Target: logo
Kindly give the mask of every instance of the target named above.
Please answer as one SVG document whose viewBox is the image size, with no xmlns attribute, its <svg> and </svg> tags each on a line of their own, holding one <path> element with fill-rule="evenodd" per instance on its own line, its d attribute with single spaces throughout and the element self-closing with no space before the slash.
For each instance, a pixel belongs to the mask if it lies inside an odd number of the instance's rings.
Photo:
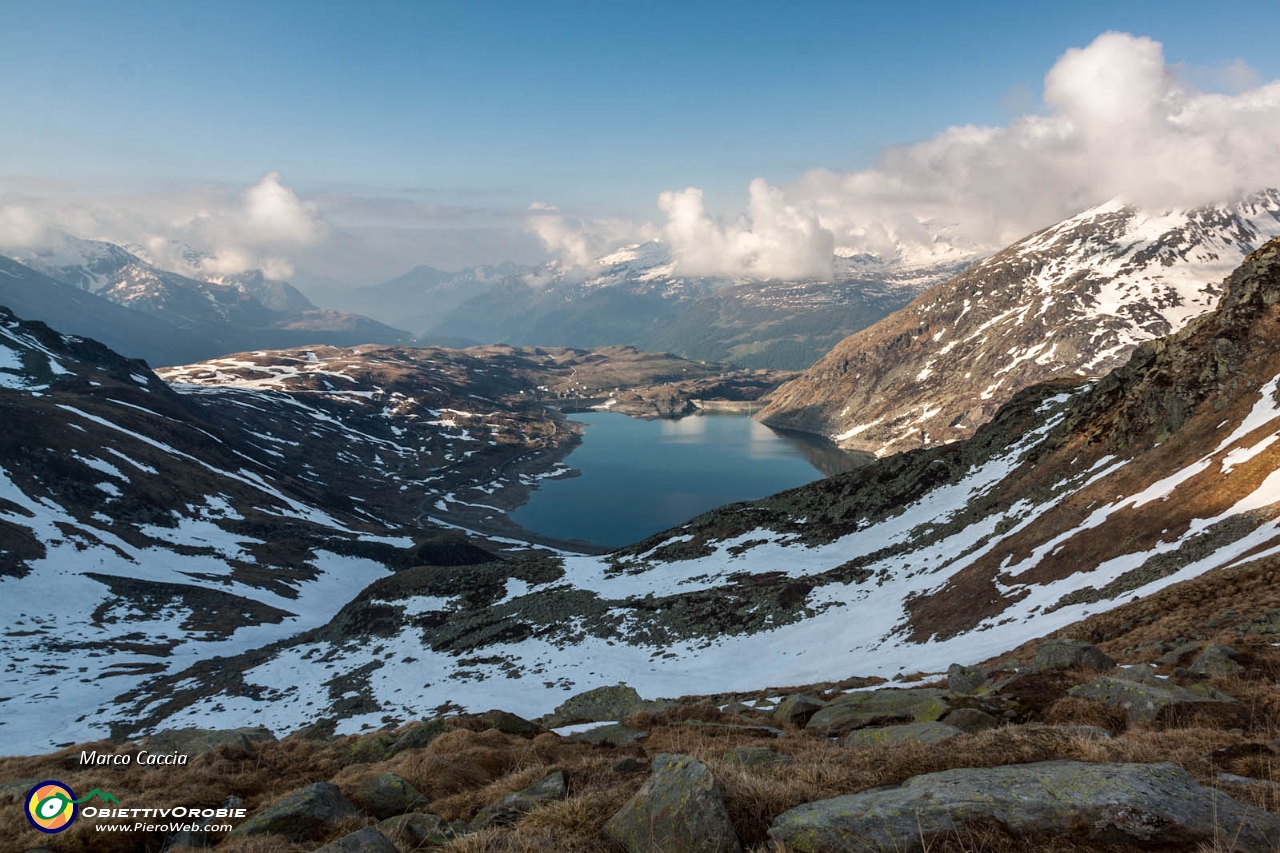
<svg viewBox="0 0 1280 853">
<path fill-rule="evenodd" d="M 119 803 L 118 799 L 112 795 L 95 788 L 85 797 L 77 799 L 73 791 L 67 786 L 55 780 L 50 780 L 38 784 L 29 791 L 26 800 L 26 814 L 29 822 L 37 829 L 44 833 L 55 834 L 67 829 L 77 817 L 79 804 L 87 802 L 95 797 L 110 803 Z"/>
</svg>

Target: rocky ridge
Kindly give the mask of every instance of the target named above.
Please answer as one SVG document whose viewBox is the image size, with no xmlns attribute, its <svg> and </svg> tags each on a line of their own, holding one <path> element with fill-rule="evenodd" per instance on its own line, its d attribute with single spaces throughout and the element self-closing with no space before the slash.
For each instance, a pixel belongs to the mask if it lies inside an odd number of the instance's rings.
<svg viewBox="0 0 1280 853">
<path fill-rule="evenodd" d="M 1031 235 L 921 295 L 907 307 L 841 342 L 801 377 L 778 391 L 760 417 L 771 425 L 823 434 L 845 446 L 882 455 L 968 438 L 1022 388 L 1052 379 L 1095 379 L 1124 364 L 1139 344 L 1171 333 L 1214 308 L 1222 295 L 1221 281 L 1249 253 L 1280 232 L 1280 191 L 1267 190 L 1235 203 L 1155 213 L 1112 201 Z"/>
</svg>

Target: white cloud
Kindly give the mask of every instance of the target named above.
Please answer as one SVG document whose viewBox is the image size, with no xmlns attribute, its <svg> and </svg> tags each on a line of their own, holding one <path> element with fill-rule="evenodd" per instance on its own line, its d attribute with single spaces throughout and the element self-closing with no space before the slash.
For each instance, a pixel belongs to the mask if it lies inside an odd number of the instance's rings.
<svg viewBox="0 0 1280 853">
<path fill-rule="evenodd" d="M 698 189 L 662 193 L 657 204 L 668 217 L 664 230 L 683 269 L 700 274 L 782 276 L 817 275 L 828 234 L 836 246 L 885 255 L 902 246 L 916 259 L 946 251 L 936 240 L 941 232 L 949 243 L 992 250 L 1116 195 L 1147 207 L 1192 206 L 1231 198 L 1280 182 L 1280 81 L 1259 85 L 1256 72 L 1237 60 L 1210 74 L 1226 92 L 1199 91 L 1182 68 L 1168 65 L 1157 41 L 1109 31 L 1084 48 L 1068 50 L 1045 75 L 1043 110 L 999 127 L 955 126 L 924 142 L 885 150 L 874 168 L 851 174 L 815 169 L 781 188 L 754 180 L 747 214 L 733 224 L 716 224 L 704 213 Z"/>
<path fill-rule="evenodd" d="M 534 202 L 527 208 L 526 227 L 537 236 L 545 249 L 558 258 L 565 267 L 571 270 L 576 269 L 584 273 L 590 263 L 621 245 L 646 242 L 657 236 L 656 231 L 651 225 L 641 224 L 618 218 L 577 219 L 564 216 L 557 207 L 541 202 Z"/>
</svg>

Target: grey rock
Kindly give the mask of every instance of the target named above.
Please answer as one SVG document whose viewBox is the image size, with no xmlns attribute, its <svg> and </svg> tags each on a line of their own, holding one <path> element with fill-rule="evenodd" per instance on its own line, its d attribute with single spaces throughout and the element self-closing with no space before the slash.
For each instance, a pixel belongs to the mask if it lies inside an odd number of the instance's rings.
<svg viewBox="0 0 1280 853">
<path fill-rule="evenodd" d="M 735 701 L 727 704 L 720 709 L 723 713 L 735 715 L 741 715 L 745 713 L 751 713 L 757 710 L 741 702 Z"/>
<path fill-rule="evenodd" d="M 542 726 L 510 712 L 494 709 L 478 715 L 478 719 L 483 725 L 509 735 L 531 738 L 545 731 Z"/>
<path fill-rule="evenodd" d="M 366 827 L 343 837 L 331 843 L 317 849 L 314 853 L 398 853 L 396 846 L 383 833 L 372 827 Z"/>
<path fill-rule="evenodd" d="M 449 729 L 443 718 L 437 718 L 431 720 L 415 723 L 403 729 L 391 745 L 391 753 L 396 754 L 407 750 L 423 748 L 430 744 L 434 739 Z"/>
<path fill-rule="evenodd" d="M 620 746 L 642 740 L 648 737 L 648 733 L 620 724 L 608 724 L 595 728 L 574 734 L 565 739 L 570 742 L 597 745 L 603 745 Z"/>
<path fill-rule="evenodd" d="M 677 754 L 660 754 L 654 760 L 652 773 L 638 792 L 604 825 L 605 832 L 632 853 L 649 853 L 660 850 L 664 853 L 740 853 L 741 845 L 727 813 L 720 790 L 711 773 L 702 763 L 689 756 Z"/>
<path fill-rule="evenodd" d="M 596 688 L 571 697 L 556 708 L 554 712 L 543 719 L 544 724 L 550 727 L 590 722 L 620 722 L 626 720 L 639 711 L 656 711 L 664 710 L 674 704 L 663 700 L 649 701 L 642 698 L 635 689 L 624 684 Z"/>
<path fill-rule="evenodd" d="M 614 764 L 611 769 L 616 772 L 632 773 L 641 771 L 647 769 L 645 764 L 632 757 L 627 757 Z"/>
<path fill-rule="evenodd" d="M 186 848 L 201 849 L 208 848 L 213 846 L 206 831 L 202 829 L 184 830 L 166 834 L 161 849 L 161 853 L 165 853 L 176 848 Z"/>
<path fill-rule="evenodd" d="M 1073 696 L 1093 700 L 1124 709 L 1129 721 L 1143 723 L 1164 722 L 1196 714 L 1209 715 L 1224 723 L 1234 721 L 1240 714 L 1239 703 L 1230 696 L 1203 686 L 1187 688 L 1166 684 L 1145 684 L 1112 677 L 1104 677 L 1073 687 L 1067 692 Z"/>
<path fill-rule="evenodd" d="M 801 727 L 805 726 L 816 712 L 822 708 L 824 704 L 821 700 L 806 694 L 793 694 L 783 699 L 776 707 L 773 712 L 773 720 L 780 724 Z"/>
<path fill-rule="evenodd" d="M 949 713 L 941 719 L 942 723 L 957 728 L 963 732 L 970 733 L 998 727 L 1002 724 L 1001 720 L 981 710 L 973 708 L 959 708 Z"/>
<path fill-rule="evenodd" d="M 748 767 L 787 765 L 793 763 L 792 757 L 778 753 L 766 747 L 754 747 L 747 746 L 734 748 L 725 754 L 724 760 L 729 763 L 733 763 Z"/>
<path fill-rule="evenodd" d="M 227 744 L 243 747 L 248 747 L 255 743 L 273 742 L 277 739 L 269 729 L 260 726 L 222 730 L 193 728 L 171 729 L 161 731 L 145 739 L 144 743 L 148 751 L 155 753 L 176 753 L 193 756 L 208 752 L 219 746 Z"/>
<path fill-rule="evenodd" d="M 427 804 L 427 798 L 410 783 L 395 773 L 385 772 L 361 781 L 351 797 L 355 803 L 380 820 L 402 815 Z"/>
<path fill-rule="evenodd" d="M 933 721 L 912 723 L 883 727 L 858 729 L 845 736 L 843 744 L 850 747 L 882 745 L 909 742 L 919 742 L 929 744 L 939 743 L 964 733 L 961 729 L 940 722 Z"/>
<path fill-rule="evenodd" d="M 870 726 L 909 722 L 936 721 L 950 711 L 945 692 L 934 688 L 915 688 L 911 689 L 887 689 L 853 692 L 836 698 L 829 702 L 810 719 L 805 728 L 830 736 L 842 735 L 854 729 Z"/>
<path fill-rule="evenodd" d="M 493 824 L 513 822 L 520 815 L 530 810 L 540 803 L 564 799 L 567 795 L 567 782 L 563 771 L 556 771 L 537 783 L 522 790 L 507 794 L 497 803 L 482 809 L 471 823 L 472 829 L 479 829 Z"/>
<path fill-rule="evenodd" d="M 976 667 L 952 663 L 948 670 L 947 677 L 947 684 L 949 689 L 957 693 L 971 694 L 990 682 L 990 676 L 986 671 Z"/>
<path fill-rule="evenodd" d="M 251 816 L 231 832 L 233 836 L 255 835 L 267 833 L 282 835 L 300 841 L 314 837 L 333 825 L 349 817 L 359 817 L 362 813 L 341 794 L 340 788 L 330 783 L 323 782 L 313 784 L 293 792 L 282 799 Z"/>
<path fill-rule="evenodd" d="M 1205 676 L 1229 676 L 1237 674 L 1243 670 L 1240 664 L 1236 662 L 1237 653 L 1230 647 L 1222 644 L 1212 643 L 1205 647 L 1187 669 L 1191 674 Z"/>
<path fill-rule="evenodd" d="M 1233 839 L 1235 851 L 1272 851 L 1280 841 L 1280 818 L 1201 786 L 1181 768 L 1171 764 L 1094 764 L 1065 760 L 987 768 L 951 770 L 915 777 L 902 785 L 806 804 L 777 816 L 768 835 L 799 853 L 832 853 L 855 850 L 873 853 L 912 853 L 923 850 L 934 838 L 954 833 L 966 822 L 995 820 L 1015 836 L 1063 834 L 1104 844 L 1176 845 L 1186 847 L 1218 837 Z"/>
<path fill-rule="evenodd" d="M 1116 662 L 1096 647 L 1083 641 L 1068 639 L 1045 640 L 1038 649 L 1029 667 L 1034 672 L 1065 669 L 1088 669 L 1100 671 L 1110 670 L 1116 666 Z"/>
</svg>

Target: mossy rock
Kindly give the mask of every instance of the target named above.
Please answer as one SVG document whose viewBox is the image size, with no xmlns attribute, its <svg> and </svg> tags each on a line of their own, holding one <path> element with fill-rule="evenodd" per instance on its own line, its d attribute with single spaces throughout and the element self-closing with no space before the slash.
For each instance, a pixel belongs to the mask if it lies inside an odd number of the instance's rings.
<svg viewBox="0 0 1280 853">
<path fill-rule="evenodd" d="M 429 800 L 410 783 L 395 773 L 387 772 L 366 779 L 360 782 L 352 794 L 352 800 L 375 818 L 384 819 L 404 814 L 425 805 Z"/>
<path fill-rule="evenodd" d="M 805 728 L 830 736 L 844 734 L 855 729 L 871 726 L 912 722 L 926 722 L 938 720 L 950 710 L 944 691 L 933 688 L 916 688 L 912 689 L 885 689 L 853 692 L 834 699 L 813 715 Z"/>
<path fill-rule="evenodd" d="M 281 835 L 296 841 L 304 841 L 322 834 L 332 826 L 348 818 L 361 816 L 361 812 L 343 796 L 339 788 L 331 783 L 320 782 L 295 791 L 251 816 L 232 831 L 231 836 L 271 834 Z"/>
<path fill-rule="evenodd" d="M 651 853 L 655 851 L 678 851 L 682 853 L 740 853 L 741 845 L 728 814 L 719 786 L 706 766 L 688 755 L 661 754 L 654 759 L 652 773 L 640 789 L 604 826 L 605 833 L 632 853 Z"/>
<path fill-rule="evenodd" d="M 414 812 L 382 820 L 374 827 L 393 841 L 401 841 L 412 850 L 425 845 L 445 845 L 453 836 L 443 819 L 436 815 L 426 813 Z"/>
<path fill-rule="evenodd" d="M 1242 710 L 1238 702 L 1226 694 L 1201 685 L 1185 688 L 1167 684 L 1148 684 L 1112 677 L 1102 677 L 1091 682 L 1075 686 L 1068 691 L 1071 696 L 1095 701 L 1123 709 L 1129 722 L 1148 724 L 1173 721 L 1193 716 L 1209 716 L 1224 724 L 1233 723 L 1238 720 Z"/>
<path fill-rule="evenodd" d="M 1239 674 L 1244 668 L 1236 661 L 1237 653 L 1230 647 L 1222 644 L 1212 643 L 1207 645 L 1187 669 L 1192 675 L 1225 677 Z"/>
<path fill-rule="evenodd" d="M 347 764 L 364 763 L 377 763 L 389 759 L 394 753 L 395 736 L 387 732 L 380 733 L 362 737 L 348 745 L 343 751 L 343 756 Z"/>
<path fill-rule="evenodd" d="M 265 727 L 258 726 L 224 730 L 195 728 L 171 729 L 161 731 L 145 739 L 145 745 L 151 753 L 177 753 L 193 756 L 208 752 L 221 745 L 231 745 L 246 748 L 258 743 L 274 742 L 276 739 L 273 733 Z"/>
<path fill-rule="evenodd" d="M 991 675 L 981 668 L 953 663 L 948 669 L 947 678 L 947 685 L 950 690 L 957 693 L 968 694 L 974 693 L 989 683 Z"/>
<path fill-rule="evenodd" d="M 542 726 L 510 712 L 494 709 L 478 715 L 477 720 L 486 727 L 509 735 L 528 738 L 532 738 L 546 731 Z"/>
<path fill-rule="evenodd" d="M 563 771 L 555 771 L 537 783 L 524 789 L 507 794 L 497 803 L 482 809 L 471 823 L 471 829 L 478 830 L 495 824 L 512 823 L 522 814 L 527 812 L 542 803 L 565 799 L 568 792 L 567 781 Z"/>
<path fill-rule="evenodd" d="M 397 754 L 407 750 L 424 748 L 442 734 L 448 731 L 448 726 L 444 719 L 438 718 L 415 723 L 403 729 L 391 745 L 391 754 Z"/>
<path fill-rule="evenodd" d="M 648 733 L 622 724 L 606 724 L 586 731 L 573 734 L 566 738 L 569 742 L 595 745 L 622 746 L 648 738 Z"/>
</svg>

